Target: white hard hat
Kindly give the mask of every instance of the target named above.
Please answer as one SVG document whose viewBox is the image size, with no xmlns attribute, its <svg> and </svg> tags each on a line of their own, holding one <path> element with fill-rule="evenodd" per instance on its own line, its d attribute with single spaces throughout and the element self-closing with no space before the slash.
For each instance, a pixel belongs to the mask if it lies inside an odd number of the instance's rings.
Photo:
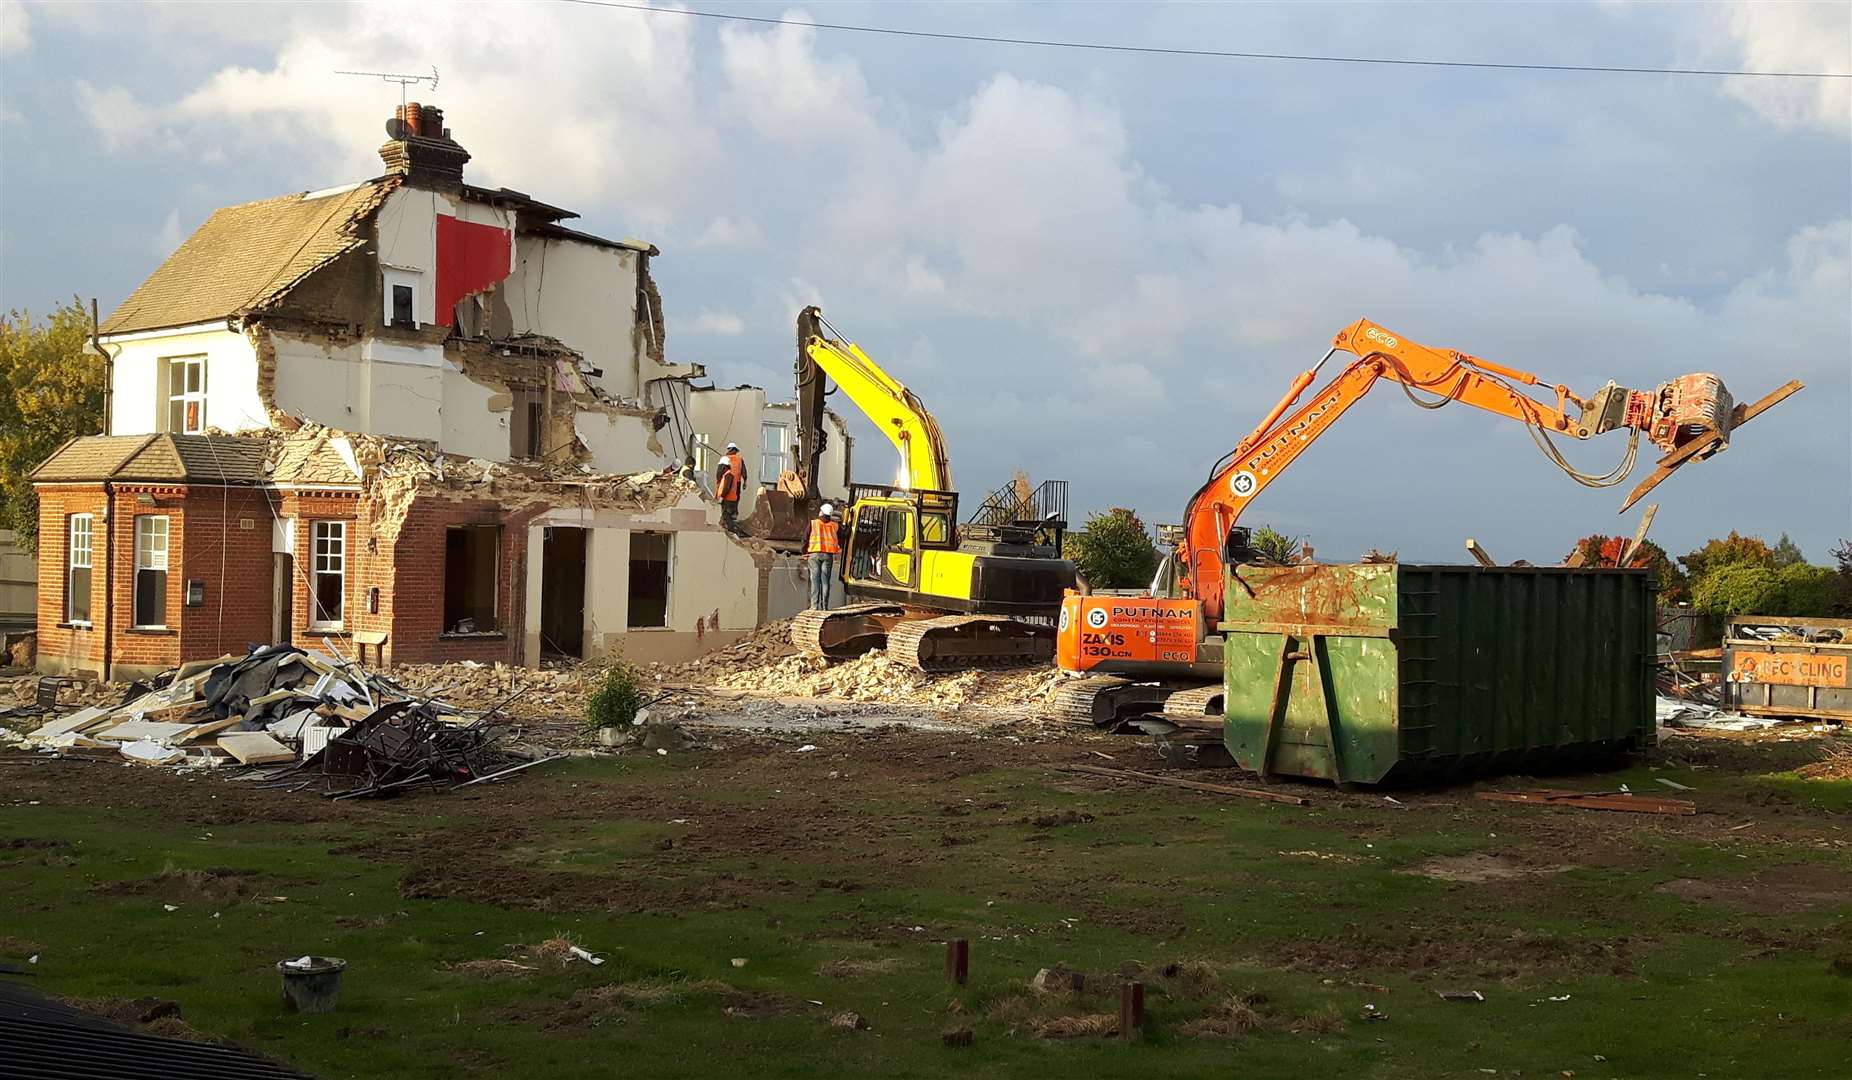
<svg viewBox="0 0 1852 1080">
<path fill-rule="evenodd" d="M 835 511 L 833 505 L 828 502 L 824 502 L 821 506 L 819 512 L 823 516 L 833 516 Z"/>
<path fill-rule="evenodd" d="M 728 442 L 725 448 L 729 451 L 737 451 L 739 448 L 737 443 L 733 442 Z"/>
</svg>

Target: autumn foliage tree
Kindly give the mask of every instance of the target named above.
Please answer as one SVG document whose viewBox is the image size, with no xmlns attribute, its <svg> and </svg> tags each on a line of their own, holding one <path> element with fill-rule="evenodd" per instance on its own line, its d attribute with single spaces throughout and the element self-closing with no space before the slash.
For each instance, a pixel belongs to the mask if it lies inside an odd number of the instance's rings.
<svg viewBox="0 0 1852 1080">
<path fill-rule="evenodd" d="M 1651 541 L 1644 541 L 1629 557 L 1627 566 L 1650 569 L 1658 580 L 1661 603 L 1678 603 L 1687 599 L 1689 587 L 1688 577 L 1662 548 Z M 1579 552 L 1582 556 L 1582 565 L 1594 567 L 1618 567 L 1622 549 L 1632 538 L 1594 534 L 1578 540 L 1571 552 L 1572 557 Z"/>
<path fill-rule="evenodd" d="M 106 373 L 104 362 L 83 349 L 90 332 L 90 319 L 81 302 L 74 297 L 70 304 L 57 308 L 44 323 L 36 323 L 28 311 L 15 310 L 0 317 L 0 528 L 14 530 L 28 549 L 36 546 L 37 500 L 28 473 L 71 437 L 98 433 L 102 426 Z"/>
</svg>

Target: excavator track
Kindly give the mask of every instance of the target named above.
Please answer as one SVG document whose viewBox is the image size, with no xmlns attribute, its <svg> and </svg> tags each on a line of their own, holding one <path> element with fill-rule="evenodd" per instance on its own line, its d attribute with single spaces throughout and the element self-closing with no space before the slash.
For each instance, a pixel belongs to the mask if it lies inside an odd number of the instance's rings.
<svg viewBox="0 0 1852 1080">
<path fill-rule="evenodd" d="M 1214 717 L 1219 721 L 1223 713 L 1223 701 L 1225 689 L 1222 683 L 1216 682 L 1198 686 L 1176 689 L 1165 698 L 1162 711 L 1167 715 L 1186 718 Z"/>
<path fill-rule="evenodd" d="M 889 657 L 925 672 L 951 671 L 969 667 L 1010 665 L 1044 662 L 1054 657 L 1056 631 L 1050 626 L 1028 623 L 1004 617 L 981 615 L 953 615 L 905 620 L 891 629 L 886 640 Z"/>
<path fill-rule="evenodd" d="M 809 609 L 794 617 L 791 628 L 791 642 L 802 654 L 832 661 L 854 659 L 885 644 L 893 627 L 907 617 L 905 606 L 888 603 L 865 603 L 848 605 L 830 610 Z"/>
<path fill-rule="evenodd" d="M 1141 683 L 1113 676 L 1093 676 L 1065 680 L 1055 689 L 1052 710 L 1057 719 L 1084 726 L 1097 727 L 1113 727 L 1128 715 L 1157 711 L 1171 693 L 1171 688 L 1159 684 Z"/>
</svg>

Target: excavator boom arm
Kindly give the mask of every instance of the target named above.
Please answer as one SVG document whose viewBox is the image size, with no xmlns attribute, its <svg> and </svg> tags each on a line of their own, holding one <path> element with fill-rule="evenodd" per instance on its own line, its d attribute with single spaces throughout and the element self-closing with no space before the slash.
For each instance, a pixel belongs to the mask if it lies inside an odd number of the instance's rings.
<svg viewBox="0 0 1852 1080">
<path fill-rule="evenodd" d="M 808 337 L 803 346 L 809 357 L 856 405 L 894 445 L 900 455 L 905 483 L 912 490 L 951 490 L 952 479 L 947 451 L 938 423 L 917 396 L 883 370 L 856 345 L 819 334 Z"/>
<path fill-rule="evenodd" d="M 1714 454 L 1726 446 L 1730 429 L 1780 397 L 1746 409 L 1733 407 L 1729 394 L 1714 375 L 1687 375 L 1649 392 L 1625 389 L 1611 382 L 1586 400 L 1555 384 L 1553 404 L 1537 400 L 1518 388 L 1546 385 L 1536 375 L 1459 352 L 1436 349 L 1407 340 L 1367 320 L 1359 320 L 1336 335 L 1326 358 L 1297 378 L 1285 396 L 1220 465 L 1187 504 L 1179 553 L 1182 586 L 1212 617 L 1219 614 L 1227 542 L 1245 507 L 1381 378 L 1401 383 L 1417 403 L 1434 407 L 1455 401 L 1526 423 L 1559 465 L 1593 487 L 1619 481 L 1632 466 L 1633 444 L 1621 471 L 1596 479 L 1575 474 L 1548 446 L 1549 433 L 1584 438 L 1621 428 L 1643 433 L 1668 452 L 1659 472 L 1628 503 L 1679 465 Z M 1356 359 L 1303 404 L 1297 404 L 1327 359 L 1341 350 Z M 1776 393 L 1783 397 L 1800 387 L 1792 383 Z M 1415 396 L 1422 391 L 1435 398 L 1430 404 Z"/>
</svg>

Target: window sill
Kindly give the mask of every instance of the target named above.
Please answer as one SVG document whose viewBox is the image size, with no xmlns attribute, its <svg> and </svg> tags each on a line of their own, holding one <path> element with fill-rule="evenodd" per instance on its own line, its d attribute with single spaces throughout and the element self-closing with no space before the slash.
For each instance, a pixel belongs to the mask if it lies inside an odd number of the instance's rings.
<svg viewBox="0 0 1852 1080">
<path fill-rule="evenodd" d="M 303 633 L 335 637 L 351 637 L 352 631 L 344 628 L 340 625 L 320 626 L 311 625 L 305 629 Z"/>
<path fill-rule="evenodd" d="M 443 632 L 438 635 L 438 640 L 506 640 L 507 636 L 505 632 L 498 630 L 494 631 L 460 632 Z"/>
<path fill-rule="evenodd" d="M 94 623 L 87 621 L 69 621 L 56 624 L 58 629 L 90 631 L 94 629 Z"/>
<path fill-rule="evenodd" d="M 132 635 L 155 636 L 177 636 L 177 630 L 163 626 L 133 626 L 125 629 L 124 633 Z"/>
<path fill-rule="evenodd" d="M 649 626 L 641 627 L 631 626 L 626 628 L 627 633 L 671 632 L 671 628 L 666 626 Z"/>
</svg>

